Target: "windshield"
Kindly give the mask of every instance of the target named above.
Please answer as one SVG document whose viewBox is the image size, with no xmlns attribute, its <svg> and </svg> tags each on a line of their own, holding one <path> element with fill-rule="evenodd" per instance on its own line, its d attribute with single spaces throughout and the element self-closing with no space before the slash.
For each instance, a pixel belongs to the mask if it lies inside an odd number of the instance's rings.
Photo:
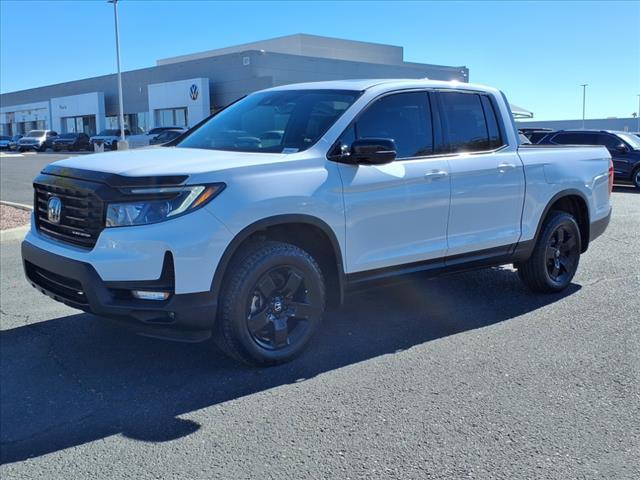
<svg viewBox="0 0 640 480">
<path fill-rule="evenodd" d="M 623 140 L 629 145 L 630 145 L 633 150 L 640 150 L 640 138 L 632 134 L 622 133 L 618 133 L 618 136 Z"/>
<path fill-rule="evenodd" d="M 27 137 L 41 137 L 45 135 L 45 131 L 41 130 L 31 130 L 27 135 Z"/>
<path fill-rule="evenodd" d="M 119 134 L 119 130 L 111 129 L 106 129 L 108 130 L 104 130 L 99 133 L 99 136 L 118 136 Z"/>
<path fill-rule="evenodd" d="M 251 95 L 232 105 L 215 116 L 178 144 L 179 147 L 225 150 L 249 152 L 293 153 L 307 149 L 315 143 L 356 99 L 361 92 L 337 90 L 292 90 L 262 92 Z"/>
</svg>

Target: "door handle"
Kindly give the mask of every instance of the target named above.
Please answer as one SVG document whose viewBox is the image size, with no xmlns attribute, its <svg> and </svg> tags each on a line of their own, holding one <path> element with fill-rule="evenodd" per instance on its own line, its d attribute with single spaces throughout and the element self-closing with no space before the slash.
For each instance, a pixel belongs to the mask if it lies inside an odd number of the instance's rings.
<svg viewBox="0 0 640 480">
<path fill-rule="evenodd" d="M 424 178 L 428 181 L 438 180 L 447 177 L 449 173 L 443 170 L 432 170 L 432 171 L 425 173 Z"/>
<path fill-rule="evenodd" d="M 516 165 L 511 163 L 502 163 L 497 166 L 499 173 L 505 173 L 510 170 L 512 170 L 516 168 Z"/>
</svg>

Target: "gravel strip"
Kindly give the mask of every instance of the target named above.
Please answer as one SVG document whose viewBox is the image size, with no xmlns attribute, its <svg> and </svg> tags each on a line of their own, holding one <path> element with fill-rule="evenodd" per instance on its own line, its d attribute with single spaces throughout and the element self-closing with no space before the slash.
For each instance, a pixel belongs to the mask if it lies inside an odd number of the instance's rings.
<svg viewBox="0 0 640 480">
<path fill-rule="evenodd" d="M 1 204 L 0 205 L 0 230 L 5 230 L 29 224 L 31 212 Z"/>
</svg>

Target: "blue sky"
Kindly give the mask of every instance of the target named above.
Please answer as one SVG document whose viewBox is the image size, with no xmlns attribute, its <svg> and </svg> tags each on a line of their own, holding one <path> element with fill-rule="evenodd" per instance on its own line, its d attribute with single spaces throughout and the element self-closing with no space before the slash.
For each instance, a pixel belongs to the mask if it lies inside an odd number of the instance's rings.
<svg viewBox="0 0 640 480">
<path fill-rule="evenodd" d="M 587 83 L 587 118 L 626 116 L 637 110 L 640 91 L 640 1 L 618 2 L 366 2 L 230 2 L 121 0 L 119 5 L 123 70 L 153 66 L 156 59 L 296 33 L 306 33 L 404 46 L 406 61 L 468 66 L 472 82 L 488 84 L 503 89 L 511 101 L 533 111 L 538 120 L 580 118 L 582 110 L 582 83 Z M 32 2 L 28 1 L 0 0 L 0 92 L 8 92 L 115 72 L 114 37 L 112 7 L 103 0 Z"/>
</svg>

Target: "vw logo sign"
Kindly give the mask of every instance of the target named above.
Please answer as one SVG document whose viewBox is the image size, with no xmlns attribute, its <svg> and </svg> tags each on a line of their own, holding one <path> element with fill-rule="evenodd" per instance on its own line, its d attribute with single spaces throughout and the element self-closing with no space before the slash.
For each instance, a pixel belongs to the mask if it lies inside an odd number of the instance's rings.
<svg viewBox="0 0 640 480">
<path fill-rule="evenodd" d="M 62 205 L 60 198 L 53 196 L 48 200 L 47 207 L 47 219 L 51 222 L 57 224 L 60 222 L 61 215 Z"/>
<path fill-rule="evenodd" d="M 192 84 L 189 90 L 190 98 L 195 101 L 196 100 L 197 100 L 199 93 L 199 89 L 197 85 L 196 84 Z"/>
</svg>

